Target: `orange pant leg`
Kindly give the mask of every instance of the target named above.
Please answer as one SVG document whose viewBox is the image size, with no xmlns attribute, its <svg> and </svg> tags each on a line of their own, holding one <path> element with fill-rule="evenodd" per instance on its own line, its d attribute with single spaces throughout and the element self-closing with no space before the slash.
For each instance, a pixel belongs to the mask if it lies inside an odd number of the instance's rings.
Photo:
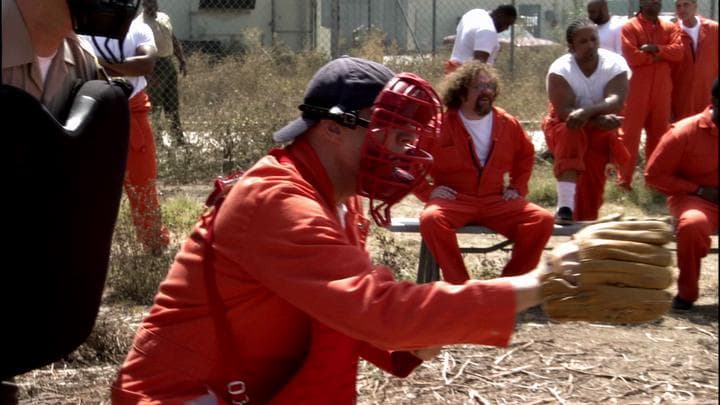
<svg viewBox="0 0 720 405">
<path fill-rule="evenodd" d="M 482 219 L 482 225 L 492 229 L 514 242 L 510 260 L 503 269 L 501 276 L 512 276 L 524 274 L 532 270 L 538 265 L 546 245 L 554 230 L 554 215 L 545 209 L 521 198 L 512 201 L 504 202 L 510 209 L 501 211 L 484 210 L 486 217 Z"/>
<path fill-rule="evenodd" d="M 444 63 L 444 73 L 446 76 L 458 69 L 462 64 L 460 62 L 452 60 L 446 60 Z"/>
<path fill-rule="evenodd" d="M 699 282 L 701 266 L 701 259 L 706 256 L 709 251 L 711 242 L 710 237 L 718 228 L 718 206 L 695 196 L 688 195 L 686 196 L 673 196 L 669 201 L 669 209 L 676 221 L 677 265 L 679 269 L 678 286 L 678 296 L 686 301 L 693 302 L 697 300 L 699 295 Z"/>
<path fill-rule="evenodd" d="M 130 101 L 131 116 L 130 141 L 124 187 L 129 201 L 138 239 L 146 248 L 153 250 L 169 245 L 169 232 L 162 224 L 161 212 L 156 185 L 157 171 L 156 152 L 153 133 L 150 124 L 148 114 L 150 107 L 149 100 L 144 90 L 134 96 Z"/>
<path fill-rule="evenodd" d="M 635 168 L 637 164 L 639 147 L 642 129 L 644 128 L 647 119 L 649 106 L 648 101 L 649 93 L 648 84 L 643 82 L 638 82 L 639 79 L 633 75 L 627 97 L 624 114 L 624 119 L 622 127 L 623 135 L 622 139 L 625 146 L 630 155 L 628 160 L 618 168 L 618 182 L 622 185 L 629 187 L 631 185 Z"/>
<path fill-rule="evenodd" d="M 543 124 L 543 130 L 549 151 L 553 154 L 554 162 L 553 170 L 556 177 L 565 171 L 572 170 L 580 172 L 585 171 L 585 163 L 583 158 L 588 147 L 588 139 L 583 129 L 569 129 L 564 122 L 553 119 L 546 119 Z"/>
<path fill-rule="evenodd" d="M 477 206 L 455 200 L 433 199 L 426 206 L 420 214 L 420 228 L 422 237 L 428 248 L 439 265 L 442 272 L 443 281 L 455 284 L 461 284 L 469 279 L 469 274 L 465 266 L 460 250 L 456 234 L 457 229 L 471 222 L 478 210 Z"/>
<path fill-rule="evenodd" d="M 554 158 L 554 173 L 557 178 L 563 171 L 572 170 L 578 172 L 577 187 L 574 215 L 574 220 L 592 220 L 596 219 L 603 202 L 604 189 L 606 180 L 605 171 L 606 164 L 610 162 L 612 153 L 611 146 L 611 137 L 618 137 L 617 131 L 604 131 L 586 127 L 582 129 L 568 129 L 565 123 L 554 120 L 546 120 L 543 125 L 547 145 Z"/>
<path fill-rule="evenodd" d="M 470 223 L 485 226 L 515 242 L 510 260 L 503 269 L 502 276 L 508 276 L 522 274 L 532 270 L 538 264 L 545 246 L 553 231 L 554 217 L 550 212 L 521 198 L 509 201 L 503 200 L 500 196 L 482 197 L 477 198 L 461 196 L 454 200 L 433 199 L 421 213 L 420 224 L 423 239 L 441 268 L 444 281 L 459 284 L 470 279 L 463 260 L 456 237 L 456 229 Z"/>
<path fill-rule="evenodd" d="M 645 156 L 646 163 L 659 142 L 662 136 L 669 129 L 671 114 L 671 96 L 672 84 L 668 78 L 668 83 L 663 86 L 653 86 L 651 100 L 645 127 L 646 133 Z"/>
<path fill-rule="evenodd" d="M 577 181 L 577 187 L 574 216 L 576 220 L 592 220 L 597 219 L 601 207 L 604 201 L 604 193 L 606 180 L 605 169 L 606 165 L 611 161 L 612 152 L 611 143 L 611 138 L 617 137 L 617 131 L 607 131 L 592 130 L 587 131 L 588 137 L 588 148 L 584 156 L 585 167 L 585 171 L 580 174 Z"/>
</svg>

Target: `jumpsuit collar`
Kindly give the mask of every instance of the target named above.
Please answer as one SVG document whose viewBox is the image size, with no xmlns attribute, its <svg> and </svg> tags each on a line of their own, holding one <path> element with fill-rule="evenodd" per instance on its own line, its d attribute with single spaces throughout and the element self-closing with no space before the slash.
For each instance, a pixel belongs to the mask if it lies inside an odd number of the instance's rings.
<svg viewBox="0 0 720 405">
<path fill-rule="evenodd" d="M 718 133 L 717 129 L 712 121 L 712 107 L 708 106 L 701 114 L 701 116 L 698 122 L 698 127 L 702 128 L 716 129 L 712 133 L 716 134 Z"/>
<path fill-rule="evenodd" d="M 310 144 L 305 136 L 299 136 L 292 143 L 283 149 L 274 149 L 271 153 L 282 163 L 288 162 L 293 164 L 304 179 L 314 186 L 321 196 L 327 206 L 334 210 L 337 206 L 334 195 L 334 189 L 331 181 L 317 154 Z"/>
</svg>

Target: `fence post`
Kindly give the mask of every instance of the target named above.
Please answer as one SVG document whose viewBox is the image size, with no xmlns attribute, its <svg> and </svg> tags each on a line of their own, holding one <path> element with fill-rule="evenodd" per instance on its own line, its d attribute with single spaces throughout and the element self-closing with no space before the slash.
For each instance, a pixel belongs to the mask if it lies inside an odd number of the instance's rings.
<svg viewBox="0 0 720 405">
<path fill-rule="evenodd" d="M 331 45 L 331 58 L 334 59 L 338 57 L 338 53 L 340 34 L 339 36 L 340 26 L 340 19 L 339 0 L 332 0 L 331 5 L 331 39 L 330 37 Z"/>
<path fill-rule="evenodd" d="M 432 0 L 432 35 L 431 33 L 432 38 L 431 41 L 432 45 L 431 51 L 432 57 L 436 57 L 436 0 Z"/>
<path fill-rule="evenodd" d="M 271 20 L 270 24 L 271 34 L 270 40 L 271 42 L 271 47 L 275 48 L 275 43 L 276 21 L 276 8 L 275 0 L 271 0 Z"/>
<path fill-rule="evenodd" d="M 509 64 L 510 64 L 509 68 L 511 79 L 514 78 L 514 61 L 515 39 L 515 30 L 514 28 L 515 24 L 510 25 L 510 53 Z M 511 4 L 515 7 L 517 1 L 513 0 Z"/>
<path fill-rule="evenodd" d="M 367 20 L 367 26 L 368 40 L 370 39 L 371 29 L 371 15 L 372 5 L 371 7 L 372 0 L 367 0 L 367 11 L 368 15 Z"/>
</svg>

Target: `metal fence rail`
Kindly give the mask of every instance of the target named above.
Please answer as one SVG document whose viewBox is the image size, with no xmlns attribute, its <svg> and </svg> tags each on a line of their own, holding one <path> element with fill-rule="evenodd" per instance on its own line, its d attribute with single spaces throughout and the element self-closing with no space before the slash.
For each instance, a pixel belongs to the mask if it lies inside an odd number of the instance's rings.
<svg viewBox="0 0 720 405">
<path fill-rule="evenodd" d="M 456 26 L 461 16 L 467 11 L 474 8 L 493 9 L 502 4 L 514 4 L 520 16 L 513 28 L 501 34 L 503 67 L 508 66 L 510 72 L 517 70 L 526 71 L 531 61 L 515 56 L 519 47 L 552 43 L 564 46 L 564 33 L 568 23 L 577 18 L 586 16 L 586 0 L 299 0 L 158 0 L 159 10 L 169 16 L 174 34 L 183 46 L 186 54 L 199 53 L 217 58 L 240 55 L 248 49 L 265 49 L 269 52 L 280 49 L 293 53 L 312 51 L 326 57 L 352 54 L 370 40 L 375 40 L 383 49 L 383 55 L 396 55 L 400 58 L 426 57 L 444 59 L 448 57 L 451 47 L 448 37 L 455 34 Z M 626 16 L 634 14 L 638 8 L 638 0 L 607 0 L 611 14 Z M 698 0 L 698 14 L 717 20 L 718 8 L 716 0 Z M 663 0 L 663 16 L 669 19 L 675 13 L 674 0 Z M 174 100 L 164 101 L 163 105 L 177 103 L 177 95 Z M 153 104 L 161 105 L 153 99 Z"/>
</svg>

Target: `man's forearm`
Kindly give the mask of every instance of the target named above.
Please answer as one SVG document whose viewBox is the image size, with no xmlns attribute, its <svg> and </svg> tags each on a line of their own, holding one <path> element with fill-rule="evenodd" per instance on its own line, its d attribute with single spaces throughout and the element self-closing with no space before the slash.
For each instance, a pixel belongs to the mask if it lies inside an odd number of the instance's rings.
<svg viewBox="0 0 720 405">
<path fill-rule="evenodd" d="M 113 64 L 101 59 L 100 62 L 102 66 L 106 68 L 111 75 L 118 76 L 144 76 L 149 74 L 153 71 L 155 63 L 155 58 L 149 58 L 145 56 L 138 56 L 125 58 L 125 62 Z"/>
</svg>

